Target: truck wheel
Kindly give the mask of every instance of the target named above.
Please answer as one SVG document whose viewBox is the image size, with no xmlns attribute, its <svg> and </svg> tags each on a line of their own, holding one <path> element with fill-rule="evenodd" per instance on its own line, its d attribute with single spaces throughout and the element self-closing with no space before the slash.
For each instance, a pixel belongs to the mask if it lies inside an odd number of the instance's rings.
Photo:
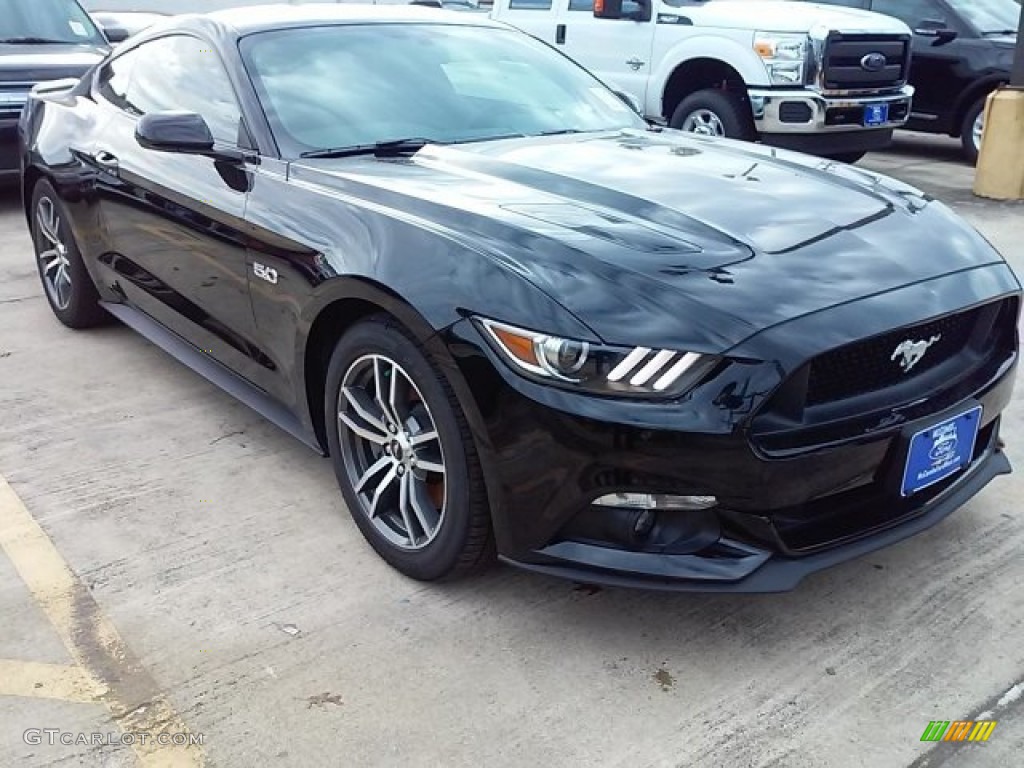
<svg viewBox="0 0 1024 768">
<path fill-rule="evenodd" d="M 711 136 L 721 136 L 740 140 L 753 141 L 757 135 L 749 105 L 738 95 L 728 91 L 713 89 L 707 89 L 692 94 L 683 100 L 675 110 L 669 122 L 670 127 L 687 132 Z"/>
<path fill-rule="evenodd" d="M 961 138 L 964 155 L 972 165 L 976 164 L 980 153 L 984 124 L 984 112 L 987 99 L 989 94 L 985 93 L 967 111 L 961 125 Z"/>
<path fill-rule="evenodd" d="M 847 152 L 835 153 L 827 155 L 828 158 L 842 163 L 853 164 L 862 159 L 867 153 L 866 151 L 853 151 Z"/>
</svg>

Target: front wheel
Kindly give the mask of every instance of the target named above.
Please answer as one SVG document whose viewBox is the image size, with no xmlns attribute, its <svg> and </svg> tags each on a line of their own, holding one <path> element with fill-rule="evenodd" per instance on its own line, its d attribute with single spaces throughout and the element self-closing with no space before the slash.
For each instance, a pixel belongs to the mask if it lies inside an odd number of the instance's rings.
<svg viewBox="0 0 1024 768">
<path fill-rule="evenodd" d="M 708 89 L 694 93 L 687 97 L 678 105 L 670 119 L 669 124 L 672 128 L 701 135 L 726 137 L 740 140 L 753 141 L 757 136 L 750 107 L 742 97 L 733 92 L 715 89 Z"/>
<path fill-rule="evenodd" d="M 42 179 L 34 187 L 31 200 L 31 230 L 38 272 L 48 301 L 55 316 L 66 326 L 77 329 L 90 327 L 109 321 L 110 317 L 100 306 L 98 292 L 86 268 L 72 230 L 68 211 L 51 183 Z"/>
<path fill-rule="evenodd" d="M 973 103 L 966 113 L 961 126 L 961 138 L 963 153 L 965 157 L 972 165 L 976 164 L 980 153 L 984 130 L 984 113 L 988 94 L 985 94 Z"/>
<path fill-rule="evenodd" d="M 456 397 L 421 345 L 389 316 L 377 316 L 355 324 L 338 341 L 329 365 L 326 390 L 327 435 L 335 473 L 350 513 L 363 535 L 382 558 L 405 575 L 421 580 L 434 580 L 459 576 L 487 565 L 492 555 L 490 516 L 479 461 L 470 431 Z"/>
</svg>

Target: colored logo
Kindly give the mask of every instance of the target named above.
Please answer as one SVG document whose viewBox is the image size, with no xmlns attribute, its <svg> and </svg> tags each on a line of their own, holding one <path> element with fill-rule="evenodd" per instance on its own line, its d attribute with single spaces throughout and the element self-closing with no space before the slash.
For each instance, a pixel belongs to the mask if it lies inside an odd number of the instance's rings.
<svg viewBox="0 0 1024 768">
<path fill-rule="evenodd" d="M 984 742 L 988 740 L 997 725 L 997 721 L 930 721 L 920 740 L 926 742 L 937 742 L 941 741 L 952 742 Z"/>
</svg>

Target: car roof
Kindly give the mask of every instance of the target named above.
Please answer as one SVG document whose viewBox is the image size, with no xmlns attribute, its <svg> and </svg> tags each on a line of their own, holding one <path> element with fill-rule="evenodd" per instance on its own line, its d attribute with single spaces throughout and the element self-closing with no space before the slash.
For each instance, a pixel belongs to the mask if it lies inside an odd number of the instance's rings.
<svg viewBox="0 0 1024 768">
<path fill-rule="evenodd" d="M 397 4 L 342 3 L 338 4 L 316 3 L 293 5 L 280 4 L 240 7 L 211 12 L 201 15 L 223 27 L 231 28 L 240 36 L 258 32 L 285 28 L 353 23 L 360 24 L 411 22 L 420 22 L 502 28 L 507 26 L 496 22 L 481 14 L 471 14 L 403 3 Z"/>
</svg>

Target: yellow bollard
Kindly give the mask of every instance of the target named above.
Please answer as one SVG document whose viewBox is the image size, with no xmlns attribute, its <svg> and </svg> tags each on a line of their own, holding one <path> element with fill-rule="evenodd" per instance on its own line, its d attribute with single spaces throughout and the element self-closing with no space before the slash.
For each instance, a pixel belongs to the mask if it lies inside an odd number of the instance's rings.
<svg viewBox="0 0 1024 768">
<path fill-rule="evenodd" d="M 976 171 L 974 193 L 978 196 L 1000 200 L 1024 200 L 1024 89 L 1008 87 L 993 92 L 989 97 L 985 109 L 984 134 Z"/>
</svg>

